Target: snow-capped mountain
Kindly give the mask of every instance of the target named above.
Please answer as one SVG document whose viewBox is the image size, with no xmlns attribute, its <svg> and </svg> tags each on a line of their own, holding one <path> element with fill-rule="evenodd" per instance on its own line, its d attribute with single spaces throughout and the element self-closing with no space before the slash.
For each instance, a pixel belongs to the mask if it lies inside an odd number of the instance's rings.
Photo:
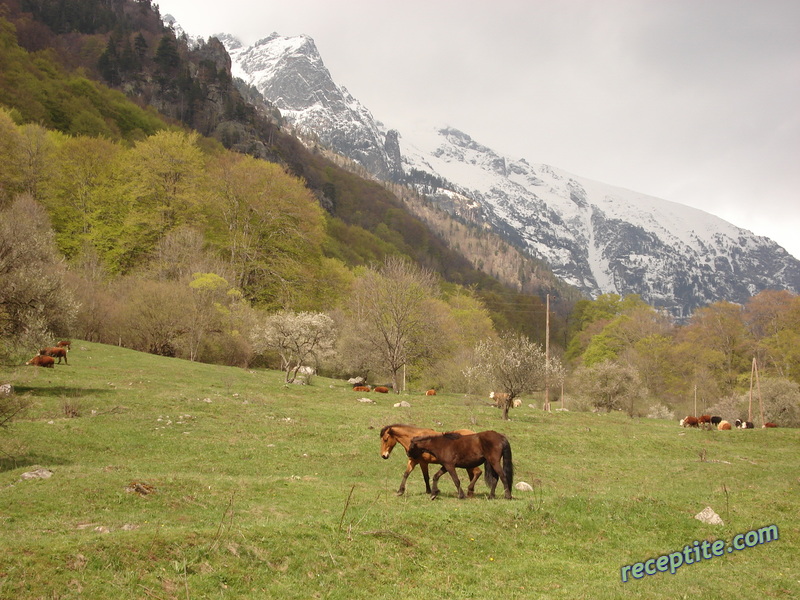
<svg viewBox="0 0 800 600">
<path fill-rule="evenodd" d="M 305 132 L 317 137 L 322 144 L 362 164 L 369 172 L 382 179 L 396 178 L 399 161 L 396 145 L 386 144 L 387 136 L 380 131 L 372 114 L 344 88 L 336 85 L 324 65 L 313 40 L 307 36 L 284 37 L 274 33 L 247 48 L 230 35 L 218 35 L 231 56 L 233 75 L 256 87 L 263 96 L 277 107 L 286 120 Z"/>
<path fill-rule="evenodd" d="M 321 143 L 361 164 L 374 176 L 415 186 L 453 214 L 489 226 L 532 255 L 548 262 L 556 275 L 594 297 L 601 293 L 638 294 L 651 305 L 665 308 L 677 316 L 686 315 L 698 307 L 719 300 L 742 302 L 765 288 L 777 288 L 800 292 L 800 262 L 770 239 L 757 236 L 708 213 L 693 208 L 576 176 L 552 167 L 503 156 L 454 128 L 441 128 L 409 138 L 392 130 L 386 131 L 354 97 L 334 83 L 310 37 L 282 37 L 275 33 L 247 48 L 229 35 L 218 36 L 231 54 L 234 74 L 259 90 L 294 126 L 314 133 Z"/>
</svg>

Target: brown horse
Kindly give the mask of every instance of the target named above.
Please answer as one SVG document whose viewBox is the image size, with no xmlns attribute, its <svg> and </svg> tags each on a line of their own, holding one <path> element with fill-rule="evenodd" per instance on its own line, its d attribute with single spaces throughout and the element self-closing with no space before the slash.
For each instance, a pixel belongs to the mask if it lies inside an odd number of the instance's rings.
<svg viewBox="0 0 800 600">
<path fill-rule="evenodd" d="M 511 448 L 508 439 L 500 433 L 490 430 L 474 434 L 464 435 L 454 432 L 436 436 L 421 436 L 413 438 L 408 449 L 409 458 L 417 459 L 427 453 L 433 455 L 442 468 L 434 477 L 431 499 L 435 499 L 438 494 L 438 480 L 445 470 L 450 473 L 458 492 L 459 498 L 465 498 L 455 468 L 471 469 L 485 463 L 485 480 L 490 489 L 489 498 L 494 498 L 498 475 L 502 481 L 505 489 L 505 499 L 512 499 L 511 488 L 513 481 L 513 468 Z"/>
<path fill-rule="evenodd" d="M 394 424 L 383 427 L 380 433 L 381 441 L 381 455 L 383 459 L 388 459 L 395 445 L 399 442 L 407 452 L 412 439 L 417 436 L 437 436 L 443 434 L 432 429 L 415 427 L 410 425 Z M 405 491 L 406 479 L 418 463 L 424 479 L 427 493 L 431 493 L 428 469 L 428 463 L 440 464 L 434 457 L 426 453 L 422 453 L 417 459 L 409 458 L 397 495 L 403 495 Z M 474 486 L 481 473 L 481 469 L 476 468 L 466 469 L 470 477 L 470 483 L 468 487 L 468 495 L 472 496 L 474 492 Z M 472 430 L 457 430 L 462 434 L 473 434 Z M 444 473 L 444 469 L 440 469 L 439 477 Z"/>
</svg>

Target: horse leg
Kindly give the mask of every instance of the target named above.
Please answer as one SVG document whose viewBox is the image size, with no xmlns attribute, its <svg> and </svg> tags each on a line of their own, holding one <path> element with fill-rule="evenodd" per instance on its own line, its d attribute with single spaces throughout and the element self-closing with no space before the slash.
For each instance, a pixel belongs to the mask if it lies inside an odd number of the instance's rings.
<svg viewBox="0 0 800 600">
<path fill-rule="evenodd" d="M 423 476 L 425 484 L 426 489 L 426 493 L 430 494 L 431 492 L 430 482 L 429 475 L 428 466 L 429 462 L 421 461 L 419 463 Z"/>
<path fill-rule="evenodd" d="M 467 497 L 472 498 L 474 495 L 474 491 L 475 485 L 482 472 L 480 468 L 476 467 L 472 469 L 466 469 L 467 473 L 471 474 L 471 478 L 468 486 Z"/>
<path fill-rule="evenodd" d="M 435 499 L 439 495 L 438 482 L 439 478 L 446 472 L 446 469 L 442 466 L 436 473 L 433 478 L 432 488 L 431 495 L 431 500 Z"/>
<path fill-rule="evenodd" d="M 499 458 L 498 458 L 492 462 L 492 466 L 496 472 L 504 487 L 504 495 L 505 499 L 512 499 L 511 491 L 509 482 L 503 469 Z M 495 491 L 497 480 L 495 480 L 490 493 L 489 498 L 495 498 Z"/>
<path fill-rule="evenodd" d="M 446 467 L 452 478 L 456 488 L 457 488 L 458 494 L 459 499 L 463 499 L 466 497 L 461 487 L 459 479 L 455 468 L 451 465 L 447 465 Z"/>
<path fill-rule="evenodd" d="M 403 476 L 400 487 L 396 493 L 396 495 L 401 496 L 405 493 L 406 481 L 409 475 L 413 470 L 417 463 L 413 459 L 409 459 L 407 465 L 406 470 Z"/>
</svg>

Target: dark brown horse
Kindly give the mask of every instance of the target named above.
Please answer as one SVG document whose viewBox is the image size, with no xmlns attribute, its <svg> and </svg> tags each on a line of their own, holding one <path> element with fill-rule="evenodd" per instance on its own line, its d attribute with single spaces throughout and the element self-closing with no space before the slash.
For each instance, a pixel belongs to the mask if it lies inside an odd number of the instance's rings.
<svg viewBox="0 0 800 600">
<path fill-rule="evenodd" d="M 420 436 L 412 439 L 408 452 L 409 458 L 418 459 L 427 453 L 435 457 L 436 461 L 442 465 L 442 469 L 434 476 L 431 499 L 435 499 L 438 494 L 438 479 L 445 470 L 450 473 L 458 492 L 459 498 L 465 498 L 455 468 L 471 469 L 485 463 L 485 481 L 490 489 L 489 498 L 494 498 L 498 476 L 503 482 L 506 499 L 512 499 L 511 488 L 513 481 L 513 468 L 511 448 L 508 439 L 500 433 L 490 430 L 474 434 L 464 435 L 453 432 L 435 436 Z"/>
<path fill-rule="evenodd" d="M 412 439 L 417 436 L 438 436 L 443 434 L 432 429 L 415 427 L 410 425 L 394 424 L 383 427 L 380 433 L 381 441 L 381 457 L 387 460 L 396 444 L 400 443 L 407 452 Z M 419 464 L 425 481 L 426 493 L 430 494 L 431 490 L 428 469 L 428 463 L 440 464 L 435 458 L 427 453 L 423 453 L 416 459 L 409 458 L 397 495 L 403 495 L 405 491 L 406 480 L 417 464 Z M 476 467 L 467 470 L 470 480 L 468 491 L 469 496 L 474 495 L 474 486 L 481 473 L 481 469 Z M 472 430 L 457 430 L 462 434 L 473 434 Z M 437 475 L 441 476 L 445 472 L 442 468 Z"/>
</svg>

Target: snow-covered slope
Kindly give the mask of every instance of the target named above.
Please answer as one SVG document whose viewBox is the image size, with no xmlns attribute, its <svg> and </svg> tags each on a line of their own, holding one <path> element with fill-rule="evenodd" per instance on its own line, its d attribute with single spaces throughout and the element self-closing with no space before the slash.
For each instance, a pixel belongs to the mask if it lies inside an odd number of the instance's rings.
<svg viewBox="0 0 800 600">
<path fill-rule="evenodd" d="M 648 302 L 682 316 L 702 305 L 719 300 L 743 301 L 764 288 L 778 287 L 797 291 L 800 281 L 800 263 L 768 238 L 760 237 L 701 210 L 573 175 L 557 168 L 504 157 L 453 128 L 442 128 L 408 141 L 400 139 L 405 173 L 427 172 L 445 181 L 437 189 L 429 185 L 426 191 L 449 205 L 451 212 L 476 214 L 476 203 L 481 207 L 480 217 L 528 249 L 535 256 L 545 259 L 559 277 L 593 295 L 601 293 L 639 294 Z M 469 205 L 461 210 L 458 198 Z"/>
<path fill-rule="evenodd" d="M 275 33 L 247 48 L 228 35 L 218 36 L 231 53 L 234 74 L 255 86 L 295 126 L 314 133 L 323 144 L 365 166 L 374 176 L 415 186 L 453 214 L 491 227 L 536 257 L 546 260 L 558 276 L 593 296 L 603 293 L 638 294 L 646 301 L 681 316 L 705 304 L 720 300 L 744 302 L 749 296 L 769 287 L 800 291 L 800 262 L 768 238 L 760 237 L 703 211 L 576 176 L 546 165 L 537 165 L 503 156 L 452 127 L 407 135 L 385 130 L 357 100 L 333 82 L 311 38 L 304 36 L 285 38 Z"/>
</svg>

